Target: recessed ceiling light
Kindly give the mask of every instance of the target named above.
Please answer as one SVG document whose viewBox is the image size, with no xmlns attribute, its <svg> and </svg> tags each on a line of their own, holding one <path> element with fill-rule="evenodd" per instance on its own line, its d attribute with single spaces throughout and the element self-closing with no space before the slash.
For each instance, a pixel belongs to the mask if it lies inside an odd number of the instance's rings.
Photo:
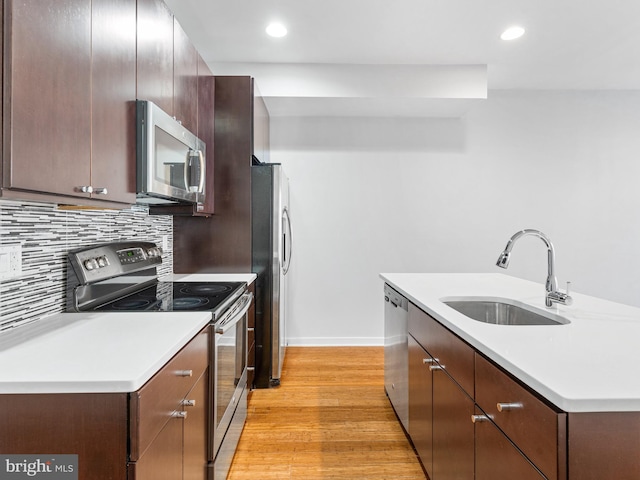
<svg viewBox="0 0 640 480">
<path fill-rule="evenodd" d="M 514 26 L 507 29 L 501 34 L 500 38 L 503 40 L 513 40 L 518 38 L 522 36 L 525 32 L 524 28 L 523 28 L 519 26 Z"/>
<path fill-rule="evenodd" d="M 287 30 L 285 26 L 283 24 L 274 22 L 274 23 L 269 24 L 266 29 L 266 33 L 271 36 L 274 37 L 282 37 L 286 35 L 287 35 Z"/>
</svg>

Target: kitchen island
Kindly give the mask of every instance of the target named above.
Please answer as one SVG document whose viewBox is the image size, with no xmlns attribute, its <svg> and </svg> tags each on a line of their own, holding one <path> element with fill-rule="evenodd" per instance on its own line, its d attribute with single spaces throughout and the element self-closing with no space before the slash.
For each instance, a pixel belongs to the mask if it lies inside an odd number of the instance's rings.
<svg viewBox="0 0 640 480">
<path fill-rule="evenodd" d="M 450 392 L 460 400 L 460 436 L 444 440 L 467 446 L 459 451 L 466 456 L 467 466 L 461 476 L 479 479 L 522 478 L 585 479 L 640 479 L 640 350 L 636 345 L 640 332 L 640 309 L 574 293 L 572 306 L 545 307 L 543 285 L 500 274 L 381 274 L 382 279 L 409 300 L 409 432 L 428 472 L 444 468 L 438 456 L 438 400 L 449 409 L 453 404 L 450 396 L 440 398 L 441 392 Z M 465 298 L 506 299 L 532 309 L 561 317 L 568 323 L 552 325 L 496 325 L 473 320 L 443 302 Z M 513 463 L 501 454 L 514 447 Z M 494 432 L 486 429 L 484 425 L 496 427 Z M 429 368 L 420 372 L 422 362 Z M 452 418 L 446 418 L 447 425 L 451 427 Z M 458 458 L 458 466 L 466 460 Z"/>
</svg>

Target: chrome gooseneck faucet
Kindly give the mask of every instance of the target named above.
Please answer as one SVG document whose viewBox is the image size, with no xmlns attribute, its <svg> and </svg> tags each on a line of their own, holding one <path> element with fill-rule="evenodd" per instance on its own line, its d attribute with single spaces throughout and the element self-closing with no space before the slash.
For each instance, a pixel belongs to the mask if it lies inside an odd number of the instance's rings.
<svg viewBox="0 0 640 480">
<path fill-rule="evenodd" d="M 516 241 L 521 237 L 530 235 L 540 238 L 546 245 L 548 252 L 548 274 L 545 286 L 546 291 L 545 306 L 550 307 L 555 303 L 566 305 L 571 305 L 573 301 L 569 294 L 569 282 L 567 282 L 567 293 L 560 292 L 557 288 L 557 280 L 555 274 L 555 254 L 553 245 L 550 240 L 545 234 L 538 230 L 532 229 L 526 229 L 517 232 L 510 238 L 505 248 L 499 257 L 496 263 L 497 266 L 505 269 L 508 267 L 511 251 Z"/>
</svg>

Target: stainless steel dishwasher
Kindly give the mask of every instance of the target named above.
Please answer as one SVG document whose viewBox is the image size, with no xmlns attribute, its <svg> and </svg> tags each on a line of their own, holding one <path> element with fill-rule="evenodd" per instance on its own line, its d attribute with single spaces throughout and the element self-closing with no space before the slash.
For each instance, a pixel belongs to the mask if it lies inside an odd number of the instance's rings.
<svg viewBox="0 0 640 480">
<path fill-rule="evenodd" d="M 384 284 L 385 303 L 384 320 L 384 368 L 385 390 L 396 413 L 406 431 L 408 431 L 408 300 L 388 285 Z"/>
</svg>

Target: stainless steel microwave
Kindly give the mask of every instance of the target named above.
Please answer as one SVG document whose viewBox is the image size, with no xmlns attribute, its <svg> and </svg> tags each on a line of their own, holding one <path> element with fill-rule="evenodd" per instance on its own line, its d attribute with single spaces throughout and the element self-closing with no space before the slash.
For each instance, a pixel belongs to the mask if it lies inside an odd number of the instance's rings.
<svg viewBox="0 0 640 480">
<path fill-rule="evenodd" d="M 136 100 L 137 148 L 137 202 L 149 204 L 188 203 L 203 204 L 205 199 L 206 157 L 206 145 L 179 122 L 150 101 Z"/>
</svg>

